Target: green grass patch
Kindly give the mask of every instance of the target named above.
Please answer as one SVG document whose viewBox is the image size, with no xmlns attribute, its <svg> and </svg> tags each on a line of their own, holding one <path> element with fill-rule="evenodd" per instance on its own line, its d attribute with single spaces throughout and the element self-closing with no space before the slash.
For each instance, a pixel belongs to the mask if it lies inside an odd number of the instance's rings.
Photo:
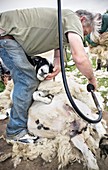
<svg viewBox="0 0 108 170">
<path fill-rule="evenodd" d="M 5 88 L 5 86 L 3 82 L 1 80 L 0 83 L 0 92 L 3 92 Z"/>
</svg>

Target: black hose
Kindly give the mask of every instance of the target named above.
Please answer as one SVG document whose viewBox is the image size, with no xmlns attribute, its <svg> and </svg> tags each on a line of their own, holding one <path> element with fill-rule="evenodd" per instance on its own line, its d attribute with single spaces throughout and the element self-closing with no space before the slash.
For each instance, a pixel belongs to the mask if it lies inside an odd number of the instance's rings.
<svg viewBox="0 0 108 170">
<path fill-rule="evenodd" d="M 89 123 L 97 123 L 101 121 L 102 117 L 102 111 L 100 107 L 97 108 L 98 110 L 98 112 L 99 116 L 97 120 L 94 120 L 90 119 L 83 114 L 79 109 L 72 98 L 71 94 L 69 90 L 66 78 L 64 63 L 63 49 L 62 36 L 62 21 L 61 6 L 61 0 L 58 0 L 58 25 L 59 37 L 59 41 L 60 55 L 60 59 L 61 67 L 62 77 L 64 85 L 65 90 L 69 100 L 71 104 L 80 117 Z M 95 99 L 96 97 L 93 92 L 92 90 L 92 97 L 93 95 Z M 96 108 L 97 107 L 97 103 L 94 104 L 96 104 Z"/>
</svg>

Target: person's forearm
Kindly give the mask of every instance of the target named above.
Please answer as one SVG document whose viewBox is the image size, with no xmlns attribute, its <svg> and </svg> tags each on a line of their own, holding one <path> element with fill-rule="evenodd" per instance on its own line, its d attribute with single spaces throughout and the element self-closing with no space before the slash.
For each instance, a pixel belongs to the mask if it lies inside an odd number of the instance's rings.
<svg viewBox="0 0 108 170">
<path fill-rule="evenodd" d="M 46 80 L 49 80 L 55 77 L 56 76 L 57 76 L 61 69 L 60 64 L 60 53 L 59 49 L 55 49 L 57 50 L 54 50 L 54 60 L 53 64 L 54 64 L 53 72 L 49 74 L 46 78 Z"/>
<path fill-rule="evenodd" d="M 79 35 L 72 33 L 68 33 L 68 37 L 71 49 L 72 56 L 77 68 L 78 68 L 81 73 L 87 78 L 89 82 L 95 86 L 95 90 L 97 85 L 96 80 L 93 73 L 93 69 L 89 59 L 85 52 L 81 37 Z"/>
<path fill-rule="evenodd" d="M 91 80 L 94 76 L 94 75 L 91 63 L 90 62 L 88 59 L 88 58 L 85 59 L 78 62 L 75 61 L 76 66 L 83 75 L 89 80 Z"/>
<path fill-rule="evenodd" d="M 93 72 L 92 66 L 89 60 L 87 60 L 89 59 L 85 60 L 81 63 L 82 62 L 78 63 L 80 62 L 76 62 L 76 66 L 83 75 L 88 79 L 88 83 L 92 83 L 90 84 L 94 85 L 95 91 L 97 88 L 97 82 Z"/>
<path fill-rule="evenodd" d="M 60 50 L 59 49 L 55 49 L 54 52 L 54 58 L 60 58 Z"/>
<path fill-rule="evenodd" d="M 54 51 L 54 66 L 58 65 L 60 68 L 60 51 L 61 50 L 57 49 L 55 50 Z"/>
</svg>

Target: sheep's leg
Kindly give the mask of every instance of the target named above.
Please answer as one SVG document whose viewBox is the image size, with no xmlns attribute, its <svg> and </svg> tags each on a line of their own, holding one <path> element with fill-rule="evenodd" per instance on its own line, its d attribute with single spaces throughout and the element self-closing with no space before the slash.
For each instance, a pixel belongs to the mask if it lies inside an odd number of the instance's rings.
<svg viewBox="0 0 108 170">
<path fill-rule="evenodd" d="M 108 59 L 106 59 L 106 66 L 108 72 Z"/>
<path fill-rule="evenodd" d="M 98 123 L 93 125 L 95 129 L 98 134 L 99 138 L 103 137 L 104 136 L 102 135 L 107 133 L 105 128 L 104 127 L 101 122 Z"/>
<path fill-rule="evenodd" d="M 86 163 L 88 167 L 88 169 L 97 170 L 99 170 L 99 168 L 97 164 L 97 161 L 90 149 L 88 147 L 84 140 L 83 135 L 81 134 L 76 136 L 72 138 L 71 139 L 71 140 L 76 148 L 78 148 L 82 153 L 85 159 Z"/>
<path fill-rule="evenodd" d="M 33 94 L 33 100 L 40 102 L 47 103 L 45 104 L 50 104 L 51 103 L 54 96 L 50 94 L 47 94 L 47 96 L 44 92 L 40 91 L 35 91 Z"/>
<path fill-rule="evenodd" d="M 100 153 L 100 157 L 102 157 L 106 158 L 108 154 L 108 134 L 105 134 L 101 139 L 99 143 Z"/>
<path fill-rule="evenodd" d="M 98 59 L 97 62 L 97 66 L 96 70 L 101 70 L 102 65 L 101 60 L 102 59 Z"/>
</svg>

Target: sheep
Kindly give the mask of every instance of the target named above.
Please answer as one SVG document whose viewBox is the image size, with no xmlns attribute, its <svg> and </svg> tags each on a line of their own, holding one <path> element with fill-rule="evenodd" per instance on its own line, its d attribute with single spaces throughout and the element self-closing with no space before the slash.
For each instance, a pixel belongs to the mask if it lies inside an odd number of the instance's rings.
<svg viewBox="0 0 108 170">
<path fill-rule="evenodd" d="M 27 126 L 30 133 L 40 137 L 34 144 L 25 144 L 17 142 L 13 143 L 13 150 L 12 155 L 15 168 L 20 163 L 22 158 L 25 160 L 28 159 L 32 160 L 37 158 L 39 156 L 47 162 L 51 162 L 55 156 L 57 156 L 59 165 L 58 168 L 62 168 L 70 163 L 74 163 L 76 161 L 81 162 L 89 169 L 93 169 L 97 170 L 99 169 L 96 155 L 96 151 L 99 147 L 99 142 L 101 138 L 106 134 L 106 129 L 103 119 L 100 123 L 96 124 L 89 124 L 80 118 L 72 107 L 66 95 L 60 75 L 58 75 L 58 80 L 56 77 L 55 81 L 49 80 L 44 81 L 39 84 L 38 90 L 34 96 L 35 100 L 29 109 Z M 92 100 L 91 94 L 88 93 L 86 89 L 86 85 L 82 85 L 75 82 L 74 77 L 73 80 L 70 76 L 67 78 L 71 94 L 74 96 L 75 103 L 77 104 L 81 111 L 90 117 L 96 119 L 98 115 L 94 114 L 96 110 L 95 106 Z M 101 107 L 104 109 L 103 98 L 97 93 Z"/>
<path fill-rule="evenodd" d="M 95 47 L 93 47 L 89 46 L 90 53 L 95 54 L 97 55 L 96 59 L 97 57 L 97 66 L 96 70 L 100 70 L 102 66 L 105 66 L 107 69 L 108 72 L 108 56 L 107 58 L 108 54 L 108 32 L 104 32 L 106 33 L 101 34 L 98 41 L 98 45 Z"/>
<path fill-rule="evenodd" d="M 28 121 L 28 129 L 30 133 L 36 135 L 40 136 L 41 141 L 46 138 L 51 141 L 56 141 L 60 145 L 56 145 L 58 160 L 60 164 L 59 168 L 60 167 L 66 166 L 68 163 L 74 160 L 79 161 L 83 161 L 84 164 L 89 168 L 94 169 L 98 169 L 98 166 L 96 158 L 96 151 L 99 147 L 99 141 L 104 134 L 106 134 L 106 130 L 103 121 L 100 122 L 95 125 L 94 124 L 90 125 L 88 125 L 88 123 L 84 121 L 76 114 L 74 110 L 71 106 L 69 101 L 68 100 L 62 84 L 61 81 L 43 81 L 39 86 L 38 90 L 43 92 L 47 94 L 51 94 L 54 96 L 49 103 L 46 104 L 41 98 L 43 96 L 38 96 L 40 97 L 40 101 L 39 103 L 39 99 L 33 103 L 29 110 Z M 74 95 L 74 99 L 80 110 L 93 119 L 93 118 L 96 119 L 98 117 L 94 114 L 95 106 L 91 104 L 93 104 L 92 99 L 90 94 L 85 90 L 84 85 L 80 85 L 69 78 L 68 81 L 70 89 L 71 94 Z M 73 153 L 73 149 L 72 151 L 73 145 L 75 149 L 76 149 L 74 155 Z M 65 157 L 66 152 L 68 152 L 68 158 L 67 155 Z M 94 136 L 94 128 L 96 132 Z M 103 107 L 102 103 L 100 103 L 102 107 Z M 80 153 L 81 155 L 82 153 L 82 159 L 81 157 Z M 100 102 L 102 101 L 104 100 L 100 100 Z M 67 149 L 69 146 L 69 150 Z M 80 93 L 80 95 L 77 94 Z M 100 99 L 102 99 L 101 96 Z"/>
<path fill-rule="evenodd" d="M 99 45 L 96 47 L 92 47 L 91 46 L 90 51 L 92 54 L 96 54 L 97 56 L 97 66 L 96 70 L 101 70 L 101 67 L 104 66 L 107 68 L 107 72 L 108 70 L 108 57 L 107 59 L 108 53 L 108 47 L 107 47 L 103 45 Z"/>
</svg>

